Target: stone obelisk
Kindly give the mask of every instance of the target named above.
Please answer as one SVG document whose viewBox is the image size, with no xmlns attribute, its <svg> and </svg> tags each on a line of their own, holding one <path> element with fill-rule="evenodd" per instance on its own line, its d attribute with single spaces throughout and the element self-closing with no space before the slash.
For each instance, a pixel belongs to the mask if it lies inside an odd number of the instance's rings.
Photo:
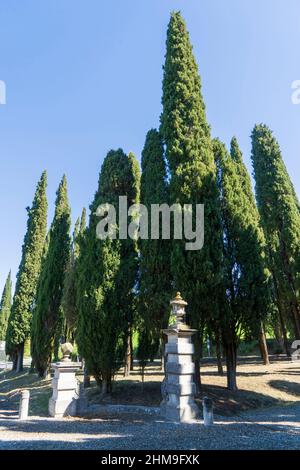
<svg viewBox="0 0 300 470">
<path fill-rule="evenodd" d="M 177 422 L 188 422 L 198 417 L 199 410 L 194 400 L 195 386 L 193 379 L 195 370 L 195 366 L 193 362 L 193 357 L 194 347 L 192 341 L 192 336 L 197 330 L 190 328 L 185 322 L 185 306 L 188 304 L 182 298 L 179 291 L 173 300 L 171 300 L 172 310 L 176 317 L 176 322 L 163 332 L 167 335 L 168 339 L 165 352 L 167 355 L 165 387 L 166 396 L 161 405 L 161 413 L 169 420 Z"/>
</svg>

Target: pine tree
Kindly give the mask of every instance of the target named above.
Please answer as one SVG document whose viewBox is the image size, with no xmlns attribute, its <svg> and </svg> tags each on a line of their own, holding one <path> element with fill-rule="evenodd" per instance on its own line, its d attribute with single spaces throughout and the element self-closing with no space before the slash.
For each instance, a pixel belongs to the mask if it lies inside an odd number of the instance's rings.
<svg viewBox="0 0 300 470">
<path fill-rule="evenodd" d="M 143 365 L 147 359 L 154 357 L 158 350 L 162 329 L 167 327 L 170 308 L 169 304 L 171 287 L 170 272 L 170 241 L 161 239 L 152 240 L 149 236 L 148 239 L 141 239 L 139 244 L 140 254 L 139 308 L 139 314 L 140 318 L 138 356 Z M 161 137 L 156 129 L 151 129 L 147 134 L 142 156 L 141 198 L 141 202 L 148 210 L 148 233 L 151 233 L 151 204 L 162 204 L 168 202 L 166 164 L 164 158 L 164 151 Z"/>
<path fill-rule="evenodd" d="M 12 288 L 11 275 L 11 271 L 10 271 L 7 277 L 3 291 L 0 304 L 0 341 L 5 341 L 8 319 L 10 314 L 12 301 Z"/>
<path fill-rule="evenodd" d="M 72 243 L 71 254 L 65 276 L 62 302 L 62 306 L 66 323 L 65 328 L 65 338 L 73 342 L 77 319 L 76 298 L 76 278 L 77 262 L 80 251 L 79 242 L 80 239 L 83 235 L 86 228 L 86 211 L 84 207 L 81 218 L 78 218 L 75 224 Z"/>
<path fill-rule="evenodd" d="M 70 253 L 70 211 L 67 193 L 67 181 L 65 175 L 60 183 L 57 193 L 54 218 L 50 229 L 48 250 L 44 260 L 37 295 L 37 299 L 33 317 L 32 330 L 32 355 L 34 364 L 40 376 L 43 377 L 48 373 L 51 362 L 52 355 L 62 322 L 61 302 L 65 272 L 68 264 Z"/>
<path fill-rule="evenodd" d="M 259 219 L 259 215 L 254 200 L 249 176 L 242 160 L 242 156 L 235 138 L 231 144 L 231 156 L 226 150 L 225 146 L 215 138 L 214 143 L 214 151 L 218 172 L 218 180 L 220 191 L 222 214 L 223 236 L 223 246 L 226 271 L 226 288 L 228 305 L 220 319 L 224 346 L 226 351 L 228 388 L 233 390 L 237 389 L 236 378 L 237 348 L 242 330 L 247 335 L 251 334 L 257 337 L 262 334 L 262 322 L 266 317 L 269 305 L 268 286 L 268 275 L 265 265 L 265 259 L 264 250 L 265 242 Z"/>
<path fill-rule="evenodd" d="M 296 339 L 300 338 L 300 245 L 300 219 L 299 204 L 292 184 L 282 158 L 280 148 L 270 129 L 264 125 L 256 125 L 252 133 L 252 159 L 254 171 L 256 195 L 259 210 L 268 247 L 268 254 L 272 273 L 276 288 L 278 308 L 288 313 L 293 322 Z"/>
<path fill-rule="evenodd" d="M 40 273 L 41 261 L 46 234 L 47 226 L 47 200 L 46 196 L 47 176 L 44 171 L 38 183 L 31 208 L 27 208 L 28 217 L 27 224 L 27 230 L 22 249 L 22 257 L 18 272 L 16 285 L 12 308 L 7 330 L 7 353 L 11 356 L 14 361 L 14 366 L 20 372 L 23 367 L 23 357 L 25 340 L 30 337 L 30 332 L 33 307 L 35 303 L 37 286 Z"/>
<path fill-rule="evenodd" d="M 78 309 L 78 321 L 76 334 L 80 355 L 84 358 L 89 374 L 94 375 L 98 384 L 102 383 L 102 394 L 110 392 L 112 378 L 116 369 L 123 363 L 126 349 L 130 326 L 133 319 L 133 301 L 137 275 L 137 259 L 136 242 L 131 239 L 122 239 L 119 235 L 120 230 L 118 217 L 119 209 L 119 196 L 127 196 L 129 204 L 138 202 L 139 174 L 138 165 L 132 154 L 128 156 L 120 149 L 116 151 L 111 150 L 107 155 L 103 163 L 100 174 L 98 188 L 90 208 L 91 212 L 88 227 L 80 244 L 80 253 L 78 261 L 77 295 Z M 102 204 L 112 204 L 116 211 L 115 238 L 109 236 L 104 239 L 100 239 L 96 236 L 99 219 L 97 215 L 97 208 Z"/>
<path fill-rule="evenodd" d="M 171 267 L 175 290 L 179 290 L 188 302 L 188 311 L 192 326 L 201 331 L 198 337 L 194 338 L 196 350 L 196 381 L 199 386 L 200 336 L 206 322 L 211 321 L 219 315 L 220 299 L 222 284 L 222 248 L 220 214 L 216 181 L 216 172 L 209 127 L 206 120 L 205 107 L 201 92 L 201 83 L 187 30 L 180 13 L 172 13 L 167 33 L 166 52 L 164 69 L 161 126 L 161 132 L 166 149 L 166 158 L 169 164 L 170 178 L 170 203 L 193 204 L 195 214 L 195 204 L 204 204 L 205 219 L 204 226 L 205 241 L 202 250 L 189 251 L 185 250 L 185 240 L 172 240 Z"/>
</svg>

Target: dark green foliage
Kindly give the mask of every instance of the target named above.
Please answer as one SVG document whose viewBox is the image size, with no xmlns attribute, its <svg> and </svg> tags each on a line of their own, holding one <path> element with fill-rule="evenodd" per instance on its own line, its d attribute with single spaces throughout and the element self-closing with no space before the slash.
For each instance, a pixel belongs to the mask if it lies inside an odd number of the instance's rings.
<svg viewBox="0 0 300 470">
<path fill-rule="evenodd" d="M 140 255 L 139 309 L 139 315 L 141 320 L 139 328 L 140 332 L 138 350 L 138 357 L 143 364 L 146 359 L 153 358 L 158 351 L 159 341 L 161 337 L 161 329 L 167 327 L 170 308 L 169 306 L 171 285 L 170 278 L 170 244 L 169 240 L 153 240 L 149 237 L 148 239 L 139 241 Z M 166 171 L 166 166 L 164 158 L 164 151 L 161 138 L 157 130 L 151 129 L 147 134 L 142 156 L 141 199 L 141 203 L 148 208 L 148 227 L 149 235 L 151 232 L 151 204 L 162 204 L 168 202 Z"/>
<path fill-rule="evenodd" d="M 300 223 L 299 203 L 292 184 L 282 158 L 280 148 L 270 129 L 264 125 L 256 125 L 252 133 L 252 158 L 256 187 L 256 197 L 268 248 L 269 261 L 275 284 L 278 308 L 288 313 L 293 322 L 296 337 L 300 338 Z"/>
<path fill-rule="evenodd" d="M 9 273 L 6 280 L 1 299 L 0 306 L 0 341 L 5 341 L 6 337 L 6 333 L 8 320 L 10 314 L 12 301 L 12 291 L 11 272 L 9 272 Z"/>
<path fill-rule="evenodd" d="M 138 203 L 139 175 L 138 164 L 132 154 L 128 156 L 120 149 L 108 153 L 102 165 L 98 188 L 90 208 L 91 212 L 88 227 L 80 244 L 80 254 L 78 262 L 77 294 L 78 316 L 78 322 L 76 334 L 80 355 L 85 359 L 87 368 L 90 374 L 94 375 L 98 383 L 102 382 L 102 389 L 103 393 L 110 390 L 112 376 L 124 357 L 129 327 L 133 320 L 133 299 L 137 273 L 137 257 L 136 242 L 130 239 L 121 240 L 118 236 L 119 228 L 118 224 L 119 196 L 128 196 L 128 204 Z M 102 240 L 96 237 L 96 228 L 99 221 L 96 211 L 99 206 L 107 203 L 112 204 L 116 210 L 116 239 L 108 238 Z"/>
<path fill-rule="evenodd" d="M 44 259 L 37 295 L 37 299 L 36 306 L 34 311 L 32 329 L 32 355 L 35 367 L 41 377 L 48 371 L 55 345 L 58 341 L 61 325 L 62 327 L 62 314 L 61 303 L 65 272 L 68 265 L 70 253 L 70 211 L 67 193 L 67 181 L 65 175 L 60 183 L 57 193 L 54 218 L 50 229 L 48 249 Z"/>
<path fill-rule="evenodd" d="M 82 212 L 81 219 L 78 218 L 75 225 L 71 250 L 71 254 L 65 276 L 62 302 L 62 306 L 66 323 L 66 328 L 65 335 L 67 340 L 73 340 L 77 320 L 76 297 L 76 287 L 77 261 L 80 251 L 79 242 L 80 244 L 80 239 L 83 235 L 86 228 L 86 211 L 84 207 Z"/>
<path fill-rule="evenodd" d="M 214 150 L 218 171 L 218 178 L 221 189 L 221 200 L 225 258 L 225 264 L 229 283 L 227 292 L 230 300 L 231 308 L 235 315 L 235 322 L 236 334 L 243 329 L 247 333 L 258 334 L 260 321 L 266 317 L 269 301 L 267 284 L 268 276 L 264 251 L 265 243 L 258 212 L 252 191 L 250 179 L 243 161 L 236 139 L 231 141 L 231 154 L 229 155 L 222 143 L 217 140 L 214 141 Z"/>
<path fill-rule="evenodd" d="M 47 204 L 46 191 L 47 179 L 46 172 L 43 173 L 37 186 L 33 202 L 31 207 L 26 209 L 28 213 L 27 230 L 22 249 L 22 257 L 18 272 L 16 285 L 12 308 L 7 331 L 7 353 L 14 357 L 18 354 L 18 370 L 22 369 L 24 342 L 30 335 L 32 312 L 36 297 L 37 286 L 40 273 L 41 261 L 45 241 L 47 226 Z"/>
<path fill-rule="evenodd" d="M 221 226 L 217 187 L 216 182 L 216 170 L 212 148 L 209 125 L 207 124 L 199 74 L 184 21 L 179 13 L 173 13 L 168 27 L 166 47 L 167 47 L 164 70 L 161 124 L 161 132 L 166 149 L 166 157 L 169 164 L 170 176 L 170 202 L 184 204 L 205 204 L 205 216 L 204 227 L 205 241 L 202 249 L 197 251 L 185 251 L 185 240 L 172 240 L 171 267 L 175 290 L 179 290 L 188 302 L 188 311 L 192 326 L 202 330 L 205 322 L 212 321 L 219 315 L 219 299 L 222 286 L 222 274 L 221 270 L 222 256 Z M 199 346 L 196 356 L 199 360 Z"/>
<path fill-rule="evenodd" d="M 264 252 L 265 242 L 254 197 L 252 192 L 250 178 L 242 159 L 242 156 L 235 137 L 231 143 L 231 155 L 227 152 L 225 146 L 218 140 L 214 141 L 214 151 L 218 172 L 218 181 L 220 192 L 222 215 L 224 260 L 226 289 L 228 305 L 223 311 L 220 320 L 224 346 L 230 350 L 233 356 L 233 365 L 236 366 L 236 353 L 240 334 L 259 336 L 262 322 L 267 316 L 270 301 L 268 287 L 268 273 L 265 266 L 265 256 Z M 233 375 L 228 377 L 228 384 L 230 388 L 236 388 L 234 370 Z M 227 363 L 227 373 L 231 367 Z"/>
</svg>

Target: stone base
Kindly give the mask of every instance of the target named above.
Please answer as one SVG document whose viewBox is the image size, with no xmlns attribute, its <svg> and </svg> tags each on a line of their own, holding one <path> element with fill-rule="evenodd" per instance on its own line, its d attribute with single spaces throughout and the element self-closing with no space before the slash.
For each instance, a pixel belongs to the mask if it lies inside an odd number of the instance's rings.
<svg viewBox="0 0 300 470">
<path fill-rule="evenodd" d="M 75 416 L 77 411 L 77 403 L 79 395 L 79 391 L 78 382 L 75 376 L 76 371 L 81 367 L 77 363 L 63 362 L 59 363 L 56 363 L 53 367 L 55 373 L 52 382 L 52 387 L 53 393 L 51 399 L 50 397 L 48 408 L 50 416 L 57 418 L 61 418 L 65 416 Z"/>
<path fill-rule="evenodd" d="M 189 422 L 199 417 L 199 410 L 198 406 L 194 403 L 176 407 L 163 403 L 161 406 L 161 411 L 164 416 L 168 420 L 175 422 Z"/>
<path fill-rule="evenodd" d="M 77 412 L 77 399 L 75 398 L 70 399 L 72 400 L 61 401 L 53 400 L 55 399 L 51 398 L 50 397 L 48 410 L 51 417 L 60 418 L 67 416 L 76 416 Z"/>
</svg>

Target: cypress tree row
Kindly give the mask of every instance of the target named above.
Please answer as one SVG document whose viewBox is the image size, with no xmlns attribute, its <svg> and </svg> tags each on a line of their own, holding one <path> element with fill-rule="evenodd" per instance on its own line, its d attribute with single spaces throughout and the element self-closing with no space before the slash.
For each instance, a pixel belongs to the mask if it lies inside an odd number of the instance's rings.
<svg viewBox="0 0 300 470">
<path fill-rule="evenodd" d="M 47 200 L 46 195 L 47 177 L 46 172 L 43 172 L 36 189 L 32 205 L 27 211 L 28 215 L 27 226 L 27 230 L 22 249 L 22 257 L 18 272 L 16 285 L 11 312 L 8 325 L 6 338 L 7 344 L 7 352 L 12 358 L 14 362 L 14 367 L 20 372 L 23 368 L 23 357 L 25 340 L 30 337 L 30 331 L 33 307 L 35 302 L 37 286 L 40 273 L 42 254 L 45 241 L 47 226 Z"/>
<path fill-rule="evenodd" d="M 137 202 L 139 195 L 139 176 L 138 165 L 133 155 L 128 156 L 120 149 L 116 151 L 112 150 L 107 154 L 102 166 L 97 191 L 90 207 L 89 225 L 80 244 L 80 253 L 78 263 L 77 291 L 78 321 L 76 334 L 80 355 L 84 358 L 88 373 L 94 376 L 98 384 L 102 384 L 102 394 L 111 391 L 112 378 L 115 371 L 124 360 L 130 326 L 133 320 L 134 310 L 133 299 L 137 276 L 137 261 L 136 241 L 120 237 L 119 214 L 119 196 L 127 196 L 129 204 Z M 102 204 L 111 204 L 116 210 L 116 219 L 111 229 L 115 230 L 115 237 L 109 236 L 103 239 L 98 238 L 96 232 L 99 219 L 96 209 Z M 125 217 L 126 222 L 132 221 L 132 217 L 126 217 L 127 211 Z"/>
<path fill-rule="evenodd" d="M 3 291 L 0 304 L 0 341 L 5 341 L 6 337 L 6 333 L 8 321 L 9 316 L 11 311 L 12 297 L 12 288 L 11 275 L 11 271 L 10 271 L 7 277 Z"/>
<path fill-rule="evenodd" d="M 170 175 L 170 203 L 191 204 L 204 204 L 205 217 L 204 226 L 205 241 L 202 249 L 197 251 L 186 251 L 184 240 L 172 240 L 171 268 L 175 289 L 181 291 L 188 304 L 188 310 L 192 326 L 202 331 L 205 323 L 219 316 L 220 299 L 222 287 L 222 247 L 220 213 L 216 180 L 216 172 L 209 127 L 206 120 L 205 107 L 201 93 L 201 83 L 185 23 L 179 12 L 172 13 L 167 33 L 166 52 L 164 69 L 161 126 L 161 132 L 165 146 Z M 200 381 L 199 370 L 200 348 L 201 340 L 199 336 L 195 339 L 196 355 L 196 381 L 198 386 Z"/>
<path fill-rule="evenodd" d="M 76 276 L 77 262 L 80 250 L 79 243 L 80 238 L 82 237 L 86 228 L 86 211 L 85 207 L 82 211 L 81 218 L 76 221 L 73 234 L 73 238 L 71 250 L 71 254 L 65 276 L 62 302 L 62 306 L 66 325 L 65 326 L 65 339 L 74 342 L 74 334 L 76 326 L 77 317 L 76 300 Z"/>
<path fill-rule="evenodd" d="M 141 322 L 139 329 L 139 338 L 138 357 L 143 365 L 147 359 L 154 357 L 158 350 L 162 329 L 167 327 L 170 308 L 169 305 L 171 285 L 170 278 L 170 240 L 162 240 L 160 230 L 160 239 L 156 240 L 149 239 L 141 239 L 139 243 L 140 255 L 139 305 L 139 315 Z M 168 202 L 166 166 L 164 156 L 164 151 L 161 137 L 157 130 L 151 129 L 147 134 L 142 156 L 141 198 L 141 202 L 148 210 L 148 233 L 151 234 L 151 204 L 162 204 Z"/>
<path fill-rule="evenodd" d="M 256 195 L 259 210 L 268 247 L 269 261 L 276 289 L 278 309 L 287 312 L 293 323 L 295 338 L 300 338 L 300 256 L 300 221 L 299 204 L 292 184 L 282 158 L 280 148 L 270 129 L 264 125 L 256 125 L 252 133 L 252 159 L 254 171 Z"/>
<path fill-rule="evenodd" d="M 265 265 L 264 247 L 265 243 L 263 233 L 259 223 L 259 216 L 252 193 L 250 179 L 242 160 L 242 156 L 235 139 L 231 142 L 231 156 L 226 150 L 225 146 L 215 138 L 214 143 L 214 151 L 218 172 L 218 180 L 220 191 L 222 214 L 224 262 L 226 273 L 225 279 L 228 305 L 220 318 L 223 341 L 226 353 L 228 389 L 237 390 L 236 372 L 237 348 L 241 331 L 258 337 L 262 332 L 262 322 L 267 316 L 269 303 L 268 288 L 268 275 Z M 264 361 L 268 362 L 267 354 Z"/>
<path fill-rule="evenodd" d="M 60 331 L 58 331 L 61 326 L 62 320 L 61 303 L 65 272 L 69 261 L 70 251 L 70 210 L 67 193 L 67 181 L 64 175 L 57 190 L 54 219 L 51 225 L 49 236 L 49 246 L 43 262 L 43 266 L 37 294 L 36 306 L 34 310 L 32 326 L 32 356 L 34 365 L 40 377 L 46 376 L 50 367 L 52 355 L 54 351 Z"/>
</svg>

